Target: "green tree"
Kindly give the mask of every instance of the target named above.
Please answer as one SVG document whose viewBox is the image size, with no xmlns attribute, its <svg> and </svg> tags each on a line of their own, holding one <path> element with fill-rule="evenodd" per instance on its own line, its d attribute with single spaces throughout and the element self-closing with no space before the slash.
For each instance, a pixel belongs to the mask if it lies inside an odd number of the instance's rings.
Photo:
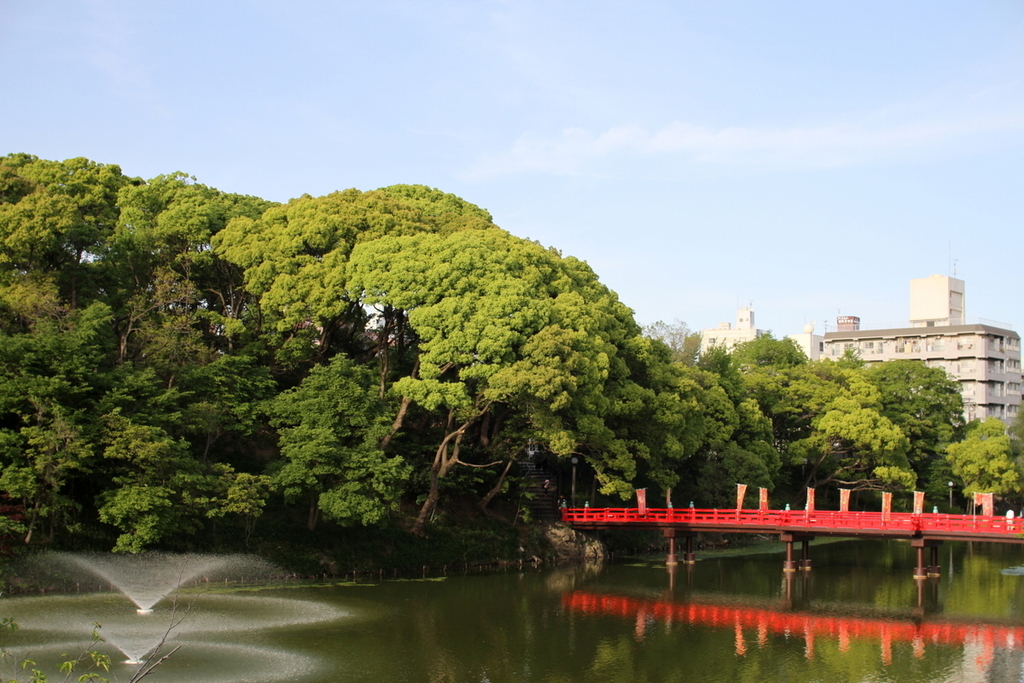
<svg viewBox="0 0 1024 683">
<path fill-rule="evenodd" d="M 703 390 L 694 397 L 701 411 L 703 435 L 695 454 L 687 464 L 690 474 L 688 495 L 707 505 L 728 506 L 734 502 L 735 484 L 740 483 L 773 489 L 782 464 L 779 454 L 773 446 L 770 420 L 762 412 L 756 401 L 745 397 L 738 390 L 729 394 L 717 373 L 692 368 L 686 375 Z M 731 361 L 726 354 L 715 365 L 728 373 Z M 712 357 L 720 355 L 718 350 L 712 350 Z"/>
<path fill-rule="evenodd" d="M 936 467 L 936 463 L 943 460 L 946 446 L 960 439 L 964 430 L 963 405 L 958 382 L 950 378 L 942 368 L 928 368 L 923 362 L 914 360 L 892 360 L 866 367 L 866 378 L 880 391 L 881 405 L 880 412 L 898 427 L 909 440 L 908 461 L 918 475 L 919 484 L 933 497 L 942 498 L 947 492 L 947 474 L 944 467 Z"/>
<path fill-rule="evenodd" d="M 248 437 L 263 426 L 261 419 L 261 404 L 277 394 L 277 388 L 266 366 L 258 364 L 255 358 L 241 355 L 219 355 L 214 361 L 204 365 L 191 366 L 181 375 L 178 387 L 184 395 L 181 411 L 181 432 L 193 442 L 192 452 L 205 463 L 219 454 L 215 452 L 217 446 L 227 439 L 239 440 Z"/>
<path fill-rule="evenodd" d="M 1014 458 L 1020 461 L 1024 456 L 1024 411 L 1018 413 L 1011 423 L 1007 432 L 1010 437 L 1011 443 L 1011 448 Z"/>
<path fill-rule="evenodd" d="M 5 177 L 6 190 L 0 198 L 0 266 L 7 274 L 32 273 L 52 278 L 65 301 L 73 309 L 78 307 L 81 292 L 96 294 L 97 285 L 92 276 L 95 258 L 114 229 L 118 218 L 117 193 L 123 186 L 139 181 L 122 176 L 119 166 L 99 164 L 80 157 L 60 162 L 41 160 L 30 155 L 16 154 L 0 157 L 0 177 Z"/>
<path fill-rule="evenodd" d="M 752 340 L 738 344 L 731 352 L 734 359 L 739 367 L 771 367 L 779 369 L 792 367 L 808 363 L 807 357 L 794 340 L 787 338 L 779 340 L 774 339 L 770 334 L 761 334 Z"/>
<path fill-rule="evenodd" d="M 1003 497 L 1014 496 L 1021 493 L 1023 479 L 1020 464 L 1012 459 L 1010 439 L 1006 432 L 1006 425 L 996 418 L 988 418 L 980 422 L 973 422 L 968 426 L 964 440 L 946 446 L 947 459 L 951 464 L 953 473 L 962 483 L 964 493 L 968 495 L 977 492 L 991 492 Z"/>
<path fill-rule="evenodd" d="M 685 323 L 677 319 L 671 323 L 666 323 L 662 321 L 658 321 L 643 328 L 643 334 L 650 338 L 662 341 L 671 350 L 671 360 L 690 366 L 696 365 L 700 354 L 700 333 L 691 331 Z"/>
<path fill-rule="evenodd" d="M 744 384 L 772 422 L 775 442 L 779 451 L 785 454 L 791 464 L 802 468 L 806 486 L 836 484 L 855 489 L 897 489 L 914 487 L 916 476 L 907 458 L 910 443 L 899 427 L 882 413 L 881 393 L 868 379 L 860 365 L 825 360 L 780 367 L 769 365 L 745 365 Z"/>
<path fill-rule="evenodd" d="M 275 204 L 247 196 L 227 194 L 194 182 L 193 178 L 180 173 L 122 187 L 117 197 L 119 214 L 116 227 L 105 243 L 96 267 L 102 279 L 105 299 L 116 312 L 115 325 L 118 337 L 118 358 L 120 362 L 145 360 L 164 365 L 163 374 L 170 375 L 183 364 L 204 362 L 204 347 L 221 351 L 234 349 L 235 339 L 244 332 L 244 321 L 252 302 L 242 291 L 241 272 L 210 249 L 211 240 L 233 219 L 255 220 Z"/>
<path fill-rule="evenodd" d="M 26 510 L 25 543 L 34 542 L 37 529 L 50 541 L 75 518 L 76 502 L 68 496 L 68 484 L 78 474 L 88 471 L 95 453 L 96 428 L 90 415 L 101 392 L 104 331 L 109 327 L 109 309 L 98 303 L 78 312 L 59 305 L 45 290 L 32 297 L 21 285 L 10 288 L 0 288 L 0 303 L 8 312 L 3 321 L 13 333 L 0 333 L 0 492 L 21 503 Z"/>
<path fill-rule="evenodd" d="M 327 365 L 315 367 L 297 388 L 281 393 L 271 404 L 272 423 L 278 430 L 282 461 L 274 476 L 274 483 L 281 488 L 289 499 L 308 501 L 307 529 L 314 530 L 321 514 L 342 524 L 372 524 L 382 520 L 389 510 L 394 508 L 409 470 L 401 457 L 387 454 L 380 449 L 382 407 L 375 390 L 372 375 L 368 369 L 357 366 L 344 356 L 334 357 Z"/>
<path fill-rule="evenodd" d="M 814 434 L 799 443 L 797 453 L 804 453 L 812 467 L 808 479 L 810 486 L 833 483 L 855 489 L 912 489 L 916 482 L 916 474 L 910 469 L 906 455 L 909 448 L 909 441 L 899 428 L 874 408 L 852 396 L 842 396 L 827 405 L 824 413 L 814 421 Z"/>
<path fill-rule="evenodd" d="M 136 422 L 116 410 L 104 417 L 105 428 L 103 457 L 108 461 L 121 462 L 124 466 L 114 469 L 113 486 L 99 495 L 99 519 L 122 530 L 114 547 L 114 551 L 137 553 L 166 539 L 198 531 L 203 519 L 223 515 L 226 511 L 237 512 L 237 500 L 228 500 L 228 493 L 238 482 L 238 474 L 228 465 L 221 463 L 202 463 L 191 456 L 186 441 L 171 436 L 163 428 Z"/>
<path fill-rule="evenodd" d="M 641 337 L 629 313 L 583 264 L 496 229 L 383 237 L 357 245 L 350 260 L 350 299 L 373 305 L 385 304 L 404 311 L 417 338 L 416 359 L 408 374 L 394 382 L 390 391 L 400 398 L 392 431 L 406 429 L 412 404 L 431 415 L 436 444 L 429 466 L 429 491 L 414 529 L 421 531 L 440 498 L 440 482 L 458 465 L 486 466 L 504 461 L 510 452 L 494 453 L 508 413 L 523 415 L 529 423 L 524 435 L 546 445 L 552 453 L 562 456 L 585 451 L 606 493 L 630 495 L 639 460 L 652 460 L 651 445 L 660 452 L 675 448 L 672 439 L 655 444 L 625 435 L 620 424 L 646 414 L 654 391 L 635 381 L 643 364 L 639 357 L 643 344 L 631 349 L 630 342 Z M 630 358 L 636 359 L 635 372 L 630 369 Z M 476 463 L 467 454 L 477 453 Z"/>
</svg>

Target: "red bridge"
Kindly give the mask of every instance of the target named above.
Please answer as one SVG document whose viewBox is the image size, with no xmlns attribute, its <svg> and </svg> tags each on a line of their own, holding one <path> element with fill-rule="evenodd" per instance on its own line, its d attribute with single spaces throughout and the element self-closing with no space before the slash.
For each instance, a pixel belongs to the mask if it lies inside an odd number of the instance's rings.
<svg viewBox="0 0 1024 683">
<path fill-rule="evenodd" d="M 574 508 L 562 510 L 562 520 L 577 529 L 611 529 L 615 528 L 662 529 L 669 542 L 668 564 L 677 563 L 676 538 L 685 540 L 684 563 L 694 563 L 693 538 L 699 532 L 777 534 L 786 545 L 785 571 L 810 570 L 809 543 L 815 536 L 839 536 L 857 538 L 896 538 L 908 540 L 917 550 L 917 566 L 914 577 L 939 576 L 938 547 L 944 540 L 961 540 L 1024 543 L 1024 520 L 996 516 L 923 513 L 764 510 L 756 509 L 706 509 Z M 803 542 L 803 559 L 793 560 L 793 542 Z M 931 548 L 931 566 L 924 563 L 924 548 Z"/>
</svg>

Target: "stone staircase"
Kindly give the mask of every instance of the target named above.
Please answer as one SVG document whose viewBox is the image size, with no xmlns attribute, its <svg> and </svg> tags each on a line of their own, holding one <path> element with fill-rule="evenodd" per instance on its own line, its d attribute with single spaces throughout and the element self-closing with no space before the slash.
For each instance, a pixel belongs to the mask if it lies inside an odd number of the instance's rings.
<svg viewBox="0 0 1024 683">
<path fill-rule="evenodd" d="M 534 520 L 549 522 L 559 521 L 560 517 L 558 506 L 558 482 L 557 475 L 543 467 L 528 461 L 524 461 L 519 464 L 523 474 L 522 490 L 528 495 L 524 496 L 524 506 L 530 510 L 531 516 Z"/>
</svg>

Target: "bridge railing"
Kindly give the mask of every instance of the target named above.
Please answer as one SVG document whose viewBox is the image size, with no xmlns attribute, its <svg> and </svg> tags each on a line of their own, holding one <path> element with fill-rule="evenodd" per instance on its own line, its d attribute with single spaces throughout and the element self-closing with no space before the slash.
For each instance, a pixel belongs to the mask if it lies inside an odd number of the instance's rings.
<svg viewBox="0 0 1024 683">
<path fill-rule="evenodd" d="M 996 516 L 925 513 L 921 514 L 906 513 L 856 512 L 829 511 L 733 509 L 649 508 L 642 513 L 638 508 L 572 508 L 562 510 L 562 520 L 568 523 L 600 524 L 628 526 L 641 526 L 682 525 L 762 528 L 767 527 L 805 529 L 809 528 L 917 533 L 922 532 L 978 533 L 1014 536 L 1024 535 L 1024 518 L 1012 519 Z"/>
</svg>

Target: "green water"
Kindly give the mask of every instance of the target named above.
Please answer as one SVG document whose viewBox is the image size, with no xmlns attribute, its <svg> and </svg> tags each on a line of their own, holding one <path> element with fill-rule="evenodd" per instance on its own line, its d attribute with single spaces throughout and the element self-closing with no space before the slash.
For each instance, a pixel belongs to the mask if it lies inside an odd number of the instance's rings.
<svg viewBox="0 0 1024 683">
<path fill-rule="evenodd" d="M 565 683 L 601 682 L 772 683 L 777 681 L 997 683 L 1024 681 L 1024 563 L 1024 546 L 953 543 L 940 547 L 941 579 L 913 581 L 914 553 L 905 543 L 854 541 L 812 547 L 813 571 L 784 579 L 779 554 L 705 560 L 671 573 L 660 564 L 580 566 L 449 577 L 432 581 L 398 581 L 314 588 L 277 588 L 249 594 L 199 596 L 194 606 L 194 623 L 183 626 L 178 642 L 183 647 L 146 681 L 245 681 L 528 682 Z M 57 651 L 89 611 L 121 609 L 117 595 L 0 599 L 0 606 L 27 625 L 4 646 Z M 157 615 L 108 617 L 124 632 L 162 618 Z M 114 671 L 123 681 L 127 667 Z"/>
</svg>

